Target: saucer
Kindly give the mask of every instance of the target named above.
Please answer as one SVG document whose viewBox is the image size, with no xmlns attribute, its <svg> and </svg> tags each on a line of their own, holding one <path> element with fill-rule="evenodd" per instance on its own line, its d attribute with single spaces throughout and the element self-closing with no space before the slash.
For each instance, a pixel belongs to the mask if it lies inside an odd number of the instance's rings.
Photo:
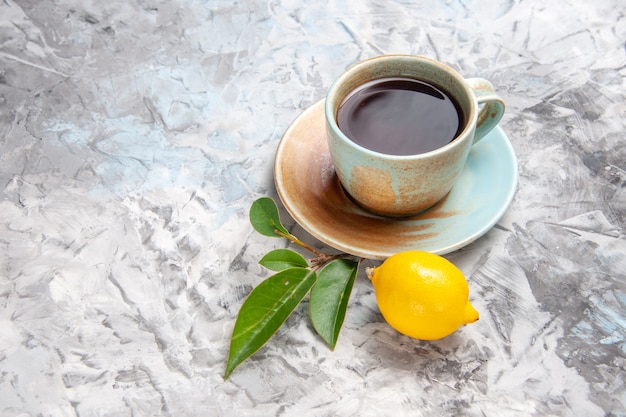
<svg viewBox="0 0 626 417">
<path fill-rule="evenodd" d="M 316 238 L 339 251 L 372 260 L 384 259 L 398 252 L 414 249 L 426 251 L 442 255 L 459 249 L 478 239 L 497 223 L 511 202 L 515 193 L 518 175 L 516 158 L 512 146 L 501 128 L 497 127 L 472 148 L 465 167 L 452 189 L 444 199 L 427 211 L 411 217 L 393 218 L 382 217 L 367 211 L 356 204 L 347 195 L 340 184 L 332 163 L 327 144 L 325 126 L 324 99 L 316 103 L 299 115 L 283 134 L 276 152 L 274 169 L 275 183 L 278 194 L 287 211 L 301 227 Z"/>
</svg>

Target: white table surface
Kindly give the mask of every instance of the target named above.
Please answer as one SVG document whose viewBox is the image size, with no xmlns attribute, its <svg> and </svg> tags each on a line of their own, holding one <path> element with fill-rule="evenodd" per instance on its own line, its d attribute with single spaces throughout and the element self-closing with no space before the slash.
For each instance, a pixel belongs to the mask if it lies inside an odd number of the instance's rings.
<svg viewBox="0 0 626 417">
<path fill-rule="evenodd" d="M 626 186 L 626 9 L 620 0 L 348 1 L 156 1 L 6 0 L 0 4 L 0 415 L 7 416 L 626 416 Z M 502 124 L 519 160 L 519 188 L 507 213 L 487 235 L 448 256 L 468 276 L 472 301 L 482 318 L 440 342 L 410 340 L 391 329 L 378 312 L 371 283 L 359 274 L 336 350 L 331 352 L 313 332 L 303 304 L 263 349 L 223 380 L 230 336 L 239 307 L 250 290 L 269 274 L 257 262 L 263 254 L 286 243 L 258 235 L 247 222 L 249 205 L 260 196 L 277 197 L 272 172 L 275 150 L 283 132 L 299 113 L 322 97 L 333 80 L 352 62 L 383 53 L 424 54 L 448 63 L 465 76 L 489 78 L 508 104 Z M 285 224 L 297 235 L 307 235 L 281 208 Z"/>
</svg>

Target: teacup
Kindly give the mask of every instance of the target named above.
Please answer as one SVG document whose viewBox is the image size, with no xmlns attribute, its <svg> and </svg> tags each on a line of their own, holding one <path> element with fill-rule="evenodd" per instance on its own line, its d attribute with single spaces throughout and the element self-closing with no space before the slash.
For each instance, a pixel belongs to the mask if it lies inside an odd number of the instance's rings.
<svg viewBox="0 0 626 417">
<path fill-rule="evenodd" d="M 328 143 L 335 170 L 344 189 L 357 204 L 378 215 L 394 217 L 414 215 L 430 208 L 445 197 L 462 171 L 471 148 L 499 123 L 506 106 L 488 81 L 478 78 L 465 79 L 449 66 L 429 58 L 412 55 L 383 55 L 362 61 L 348 68 L 331 86 L 326 97 L 325 110 Z"/>
</svg>

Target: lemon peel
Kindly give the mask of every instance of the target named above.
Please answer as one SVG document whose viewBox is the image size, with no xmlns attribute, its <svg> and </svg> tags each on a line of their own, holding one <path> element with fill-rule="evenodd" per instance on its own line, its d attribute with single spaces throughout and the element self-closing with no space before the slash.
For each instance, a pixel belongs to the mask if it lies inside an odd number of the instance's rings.
<svg viewBox="0 0 626 417">
<path fill-rule="evenodd" d="M 450 335 L 463 325 L 474 322 L 479 319 L 479 315 L 469 300 L 469 286 L 462 272 L 448 260 L 438 255 L 422 251 L 413 250 L 398 253 L 386 259 L 379 267 L 367 268 L 366 272 L 374 287 L 377 303 L 384 318 L 392 327 L 401 333 L 410 337 L 423 340 L 436 340 Z"/>
</svg>

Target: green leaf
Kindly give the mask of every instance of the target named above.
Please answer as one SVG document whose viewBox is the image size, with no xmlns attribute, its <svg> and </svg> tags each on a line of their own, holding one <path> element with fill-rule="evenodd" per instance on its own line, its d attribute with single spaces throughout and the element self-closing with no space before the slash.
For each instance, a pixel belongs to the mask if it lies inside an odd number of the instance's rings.
<svg viewBox="0 0 626 417">
<path fill-rule="evenodd" d="M 285 269 L 296 267 L 300 267 L 304 268 L 308 267 L 308 263 L 304 257 L 294 251 L 287 249 L 276 249 L 266 254 L 259 262 L 260 264 L 269 269 L 275 271 L 281 271 Z"/>
<path fill-rule="evenodd" d="M 302 268 L 291 268 L 282 271 L 268 278 L 262 282 L 252 291 L 244 302 L 239 312 L 232 335 L 228 360 L 225 373 L 225 379 L 232 373 L 234 369 L 264 345 L 285 321 L 315 283 L 317 276 L 315 271 Z"/>
<path fill-rule="evenodd" d="M 278 209 L 273 199 L 267 197 L 263 197 L 256 200 L 251 206 L 249 214 L 251 224 L 256 231 L 263 235 L 271 237 L 279 237 L 281 236 L 274 231 L 278 230 L 283 233 L 289 235 L 288 231 L 282 224 L 280 220 Z"/>
<path fill-rule="evenodd" d="M 344 320 L 349 299 L 359 267 L 359 262 L 346 259 L 337 259 L 327 264 L 319 273 L 318 279 L 311 291 L 310 300 L 310 316 L 314 327 L 318 334 L 334 349 Z"/>
</svg>

